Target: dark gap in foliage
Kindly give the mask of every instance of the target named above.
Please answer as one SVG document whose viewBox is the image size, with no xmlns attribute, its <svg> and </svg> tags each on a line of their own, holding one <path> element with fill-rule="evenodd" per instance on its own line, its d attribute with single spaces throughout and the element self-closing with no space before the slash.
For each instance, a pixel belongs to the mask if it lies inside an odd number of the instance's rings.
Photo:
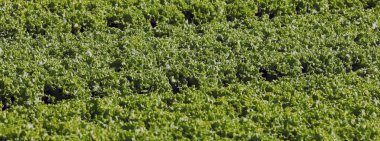
<svg viewBox="0 0 380 141">
<path fill-rule="evenodd" d="M 219 126 L 218 123 L 213 123 L 212 122 L 211 127 L 214 131 L 218 129 Z"/>
<path fill-rule="evenodd" d="M 117 28 L 121 30 L 125 29 L 124 28 L 124 25 L 121 23 L 115 20 L 117 19 L 113 18 L 107 18 L 107 26 L 111 28 Z"/>
<path fill-rule="evenodd" d="M 208 94 L 209 95 L 210 95 L 214 98 L 216 99 L 220 97 L 227 96 L 230 94 L 226 91 L 225 91 L 218 89 L 212 89 L 207 92 Z"/>
<path fill-rule="evenodd" d="M 44 96 L 40 99 L 46 104 L 52 104 L 52 102 L 53 101 L 49 100 L 48 96 Z"/>
<path fill-rule="evenodd" d="M 91 91 L 91 97 L 94 98 L 103 98 L 105 95 L 105 93 L 96 91 Z"/>
<path fill-rule="evenodd" d="M 349 8 L 353 7 L 354 6 L 350 3 L 346 1 L 344 1 L 344 5 L 348 6 L 346 7 Z"/>
<path fill-rule="evenodd" d="M 352 71 L 356 71 L 360 69 L 364 68 L 366 67 L 358 62 L 356 62 L 352 64 L 351 67 Z"/>
<path fill-rule="evenodd" d="M 85 27 L 83 26 L 77 27 L 76 28 L 74 24 L 71 25 L 71 29 L 70 33 L 74 35 L 77 35 L 79 33 L 83 33 L 85 31 Z"/>
<path fill-rule="evenodd" d="M 368 73 L 364 71 L 359 71 L 357 74 L 357 76 L 362 77 L 367 77 L 368 75 Z"/>
<path fill-rule="evenodd" d="M 224 87 L 228 87 L 231 83 L 232 85 L 232 82 L 228 80 L 221 80 L 221 82 L 223 86 Z"/>
<path fill-rule="evenodd" d="M 362 45 L 364 43 L 360 40 L 365 36 L 363 33 L 359 33 L 354 39 L 354 42 L 359 45 Z"/>
<path fill-rule="evenodd" d="M 30 35 L 32 35 L 33 40 L 34 39 L 38 37 L 37 36 L 38 34 L 43 36 L 47 34 L 46 33 L 45 29 L 38 28 L 30 26 L 30 23 L 26 23 L 25 29 L 26 27 L 26 33 Z M 46 25 L 43 26 L 46 27 Z"/>
<path fill-rule="evenodd" d="M 234 134 L 231 132 L 230 131 L 227 135 L 227 137 L 232 139 L 233 137 L 234 139 Z"/>
<path fill-rule="evenodd" d="M 158 30 L 154 29 L 153 31 L 154 37 L 159 38 L 165 37 L 169 37 L 170 35 L 169 31 L 165 30 Z"/>
<path fill-rule="evenodd" d="M 76 35 L 77 34 L 77 30 L 75 30 L 74 24 L 73 26 L 72 24 L 70 33 Z"/>
<path fill-rule="evenodd" d="M 266 81 L 272 82 L 273 80 L 277 80 L 278 78 L 278 76 L 274 75 L 269 73 L 266 69 L 261 68 L 260 67 L 259 72 L 262 73 L 262 77 L 266 79 Z"/>
<path fill-rule="evenodd" d="M 52 104 L 62 100 L 74 98 L 75 97 L 71 95 L 67 95 L 63 93 L 63 89 L 53 84 L 45 84 L 44 89 L 44 94 L 45 94 L 42 98 L 42 102 L 43 100 L 45 104 Z"/>
<path fill-rule="evenodd" d="M 274 19 L 272 18 L 276 17 L 276 13 L 274 12 L 270 12 L 269 15 L 269 19 Z"/>
<path fill-rule="evenodd" d="M 250 138 L 249 137 L 249 141 L 255 141 L 264 140 L 258 136 L 254 136 Z"/>
<path fill-rule="evenodd" d="M 25 69 L 20 67 L 17 67 L 16 69 L 16 73 L 19 74 L 20 74 L 24 73 Z"/>
<path fill-rule="evenodd" d="M 222 131 L 218 131 L 216 132 L 220 137 L 227 138 L 233 138 L 234 136 L 232 132 L 228 132 L 223 130 Z"/>
<path fill-rule="evenodd" d="M 138 85 L 133 88 L 133 89 L 135 93 L 142 94 L 147 94 L 153 91 L 154 91 L 153 88 L 153 86 L 149 86 L 148 88 L 143 88 L 139 86 L 141 85 Z"/>
<path fill-rule="evenodd" d="M 194 16 L 195 17 L 192 11 L 186 10 L 181 12 L 184 14 L 184 15 L 187 22 L 188 23 L 192 23 L 196 25 L 200 24 L 198 22 L 194 20 Z"/>
<path fill-rule="evenodd" d="M 355 110 L 354 108 L 352 112 L 356 117 L 357 115 L 357 117 L 361 115 L 362 111 L 361 113 L 362 109 L 360 108 L 355 108 Z"/>
<path fill-rule="evenodd" d="M 187 133 L 186 135 L 186 132 L 183 136 L 191 140 L 195 139 L 193 137 L 193 135 Z"/>
<path fill-rule="evenodd" d="M 146 129 L 149 130 L 151 126 L 149 123 L 150 122 L 145 120 L 144 123 Z"/>
<path fill-rule="evenodd" d="M 90 118 L 92 121 L 96 118 L 94 117 L 98 114 L 95 112 L 90 112 Z M 92 111 L 93 111 L 93 110 L 92 109 Z"/>
<path fill-rule="evenodd" d="M 228 22 L 232 22 L 236 20 L 236 17 L 227 15 L 226 18 L 226 19 Z"/>
<path fill-rule="evenodd" d="M 13 96 L 9 99 L 11 99 L 11 103 L 14 104 L 15 100 L 16 100 L 14 96 Z"/>
<path fill-rule="evenodd" d="M 118 6 L 118 3 L 120 3 L 116 0 L 110 0 L 109 2 L 111 3 L 112 7 L 114 7 Z"/>
<path fill-rule="evenodd" d="M 31 28 L 30 24 L 28 24 L 28 21 L 25 26 L 26 30 L 26 32 L 32 34 L 32 29 L 31 31 L 32 26 Z"/>
<path fill-rule="evenodd" d="M 58 97 L 63 95 L 63 90 L 60 88 L 56 86 L 52 85 L 45 85 L 44 88 L 44 92 L 45 96 L 42 98 L 45 103 L 45 104 L 49 104 L 54 103 L 54 99 L 53 99 L 49 97 L 53 97 L 58 96 Z"/>
<path fill-rule="evenodd" d="M 237 116 L 241 118 L 242 117 L 246 117 L 247 116 L 249 112 L 248 113 L 248 108 L 247 107 L 243 107 L 240 114 Z"/>
<path fill-rule="evenodd" d="M 255 72 L 249 68 L 247 64 L 241 63 L 243 64 L 238 64 L 235 68 L 236 72 L 235 75 L 237 79 L 238 77 L 238 80 L 243 82 L 245 83 L 253 80 L 256 76 L 257 72 Z"/>
<path fill-rule="evenodd" d="M 97 7 L 97 5 L 92 3 L 88 3 L 90 4 L 87 4 L 86 8 L 90 11 L 94 11 Z"/>
<path fill-rule="evenodd" d="M 199 88 L 200 86 L 200 81 L 197 79 L 193 77 L 194 78 L 191 78 L 187 79 L 187 85 L 188 87 L 192 87 Z"/>
<path fill-rule="evenodd" d="M 284 109 L 291 106 L 291 103 L 289 102 L 283 102 L 281 105 L 282 108 Z"/>
<path fill-rule="evenodd" d="M 88 84 L 89 90 L 90 88 L 91 97 L 94 98 L 102 98 L 106 96 L 106 93 L 99 90 L 97 90 L 95 89 L 96 83 L 95 81 L 90 81 Z M 103 86 L 101 82 L 99 85 L 99 87 L 102 87 Z"/>
<path fill-rule="evenodd" d="M 311 107 L 312 108 L 316 108 L 317 107 L 317 103 L 314 102 Z"/>
<path fill-rule="evenodd" d="M 313 101 L 315 101 L 319 100 L 319 99 L 318 95 L 313 94 L 312 97 Z"/>
<path fill-rule="evenodd" d="M 70 58 L 74 58 L 76 55 L 76 51 L 72 48 L 70 48 L 66 50 L 63 52 L 64 57 Z"/>
<path fill-rule="evenodd" d="M 221 71 L 222 73 L 221 79 L 220 77 L 219 79 L 220 83 L 224 86 L 222 87 L 226 87 L 236 82 L 236 78 L 237 78 L 239 74 L 238 75 L 238 71 L 237 71 L 232 68 L 230 69 L 226 69 Z"/>
<path fill-rule="evenodd" d="M 257 17 L 262 17 L 264 13 L 263 13 L 261 9 L 259 9 L 257 13 L 254 15 Z"/>
<path fill-rule="evenodd" d="M 364 9 L 374 9 L 372 8 L 376 7 L 376 2 L 374 1 L 369 1 L 365 4 L 367 5 L 364 5 Z"/>
<path fill-rule="evenodd" d="M 130 124 L 127 124 L 128 125 L 123 125 L 121 128 L 124 130 L 128 131 L 129 130 L 133 130 L 134 128 L 134 126 Z M 127 119 L 126 118 L 125 122 L 128 123 L 129 120 Z"/>
<path fill-rule="evenodd" d="M 297 4 L 295 10 L 295 11 L 297 15 L 301 13 L 300 12 L 301 8 L 300 10 L 301 4 Z"/>
<path fill-rule="evenodd" d="M 121 27 L 117 24 L 113 22 L 108 22 L 107 26 L 113 28 L 118 28 Z"/>
<path fill-rule="evenodd" d="M 241 23 L 236 23 L 230 27 L 233 29 L 237 29 L 245 27 L 245 24 Z"/>
<path fill-rule="evenodd" d="M 308 92 L 310 91 L 310 87 L 306 86 L 304 86 L 299 90 L 303 91 Z"/>
<path fill-rule="evenodd" d="M 174 101 L 172 98 L 164 98 L 162 101 L 165 103 L 167 103 L 165 104 L 169 107 L 173 105 Z"/>
<path fill-rule="evenodd" d="M 101 115 L 103 112 L 99 110 L 101 106 L 101 104 L 98 99 L 91 99 L 90 102 L 92 105 L 90 108 L 90 112 L 89 110 L 90 115 L 90 119 L 93 120 L 96 118 L 94 117 Z"/>
<path fill-rule="evenodd" d="M 131 82 L 131 84 L 133 84 L 128 87 L 134 92 L 132 93 L 143 94 L 148 94 L 155 91 L 156 90 L 158 86 L 156 84 L 152 84 L 148 86 L 144 86 L 141 84 L 145 83 L 140 79 L 134 79 L 130 76 L 128 76 L 126 77 L 129 82 Z"/>
<path fill-rule="evenodd" d="M 206 31 L 202 28 L 198 27 L 197 29 L 196 27 L 196 32 L 200 35 L 204 35 Z"/>
<path fill-rule="evenodd" d="M 277 52 L 282 52 L 282 53 L 286 52 L 286 51 L 285 47 L 284 47 L 277 49 Z M 279 25 L 282 26 L 284 25 Z"/>
<path fill-rule="evenodd" d="M 306 74 L 308 72 L 308 68 L 309 69 L 307 64 L 306 63 L 302 63 L 302 70 L 301 70 L 303 74 Z"/>
<path fill-rule="evenodd" d="M 6 98 L 2 98 L 2 100 L 1 100 L 3 104 L 2 111 L 4 111 L 12 107 L 10 106 L 13 105 L 15 101 L 16 100 L 14 96 L 11 96 L 10 99 L 10 104 L 9 102 Z"/>
<path fill-rule="evenodd" d="M 262 95 L 262 99 L 266 101 L 270 101 L 270 97 L 268 95 L 264 95 L 263 97 Z M 274 90 L 266 88 L 265 87 L 265 91 L 268 92 L 272 92 Z"/>
<path fill-rule="evenodd" d="M 284 130 L 281 132 L 281 136 L 278 136 L 278 138 L 285 140 L 296 140 L 297 134 L 297 132 L 293 130 L 293 131 Z M 287 122 L 286 124 L 288 124 Z"/>
<path fill-rule="evenodd" d="M 4 111 L 9 108 L 11 107 L 9 105 L 8 107 L 7 101 L 4 99 L 1 100 L 3 105 L 2 107 L 2 111 Z"/>
<path fill-rule="evenodd" d="M 157 59 L 156 62 L 157 66 L 165 66 L 165 64 L 166 62 L 162 60 Z M 157 48 L 156 50 L 158 50 Z"/>
<path fill-rule="evenodd" d="M 225 41 L 224 36 L 220 34 L 218 36 L 217 34 L 216 41 L 217 41 L 221 43 L 224 43 Z"/>
<path fill-rule="evenodd" d="M 307 125 L 307 127 L 311 129 L 315 129 L 314 128 L 319 126 L 321 124 L 317 122 L 313 122 L 316 121 L 320 120 L 319 116 L 315 114 L 313 115 L 310 116 L 312 117 L 308 117 L 306 122 L 307 122 L 308 127 Z M 319 135 L 318 138 L 321 138 Z"/>
<path fill-rule="evenodd" d="M 314 10 L 319 11 L 321 11 L 321 9 L 320 5 L 316 4 L 313 5 Z"/>
<path fill-rule="evenodd" d="M 123 64 L 122 60 L 118 59 L 116 60 L 110 64 L 110 68 L 112 68 L 117 72 L 119 72 L 123 70 Z"/>
<path fill-rule="evenodd" d="M 360 36 L 356 36 L 354 39 L 354 42 L 358 44 L 360 40 Z"/>
<path fill-rule="evenodd" d="M 50 10 L 51 13 L 55 13 L 57 11 L 57 7 L 56 9 L 57 5 L 55 3 L 51 2 L 52 3 L 49 3 L 47 7 L 49 8 L 47 8 L 49 12 Z"/>
<path fill-rule="evenodd" d="M 166 76 L 170 85 L 171 85 L 173 94 L 180 93 L 181 89 L 187 88 L 190 87 L 194 87 L 198 89 L 200 87 L 200 83 L 199 79 L 190 76 L 186 76 L 182 73 L 178 72 L 174 72 L 168 71 L 170 72 L 167 72 Z"/>
<path fill-rule="evenodd" d="M 157 22 L 154 20 L 150 20 L 150 24 L 152 28 L 155 28 L 157 26 Z"/>
<path fill-rule="evenodd" d="M 3 103 L 2 111 L 4 111 L 9 108 L 11 108 Z"/>
<path fill-rule="evenodd" d="M 246 76 L 243 72 L 237 71 L 235 75 L 240 81 L 247 82 L 251 80 L 251 78 L 247 77 Z"/>
<path fill-rule="evenodd" d="M 292 137 L 297 137 L 298 136 L 297 131 L 294 130 L 290 133 L 294 136 Z M 290 139 L 289 138 L 289 140 L 290 140 Z"/>
<path fill-rule="evenodd" d="M 0 38 L 7 38 L 15 36 L 15 35 L 17 31 L 15 30 L 6 30 L 0 29 Z"/>
<path fill-rule="evenodd" d="M 86 30 L 84 28 L 86 27 L 82 26 L 81 26 L 80 30 L 78 31 L 82 33 Z"/>
<path fill-rule="evenodd" d="M 175 94 L 180 93 L 180 86 L 179 88 L 178 84 L 174 83 L 171 81 L 169 81 L 169 85 L 170 84 L 172 88 L 172 92 Z"/>
</svg>

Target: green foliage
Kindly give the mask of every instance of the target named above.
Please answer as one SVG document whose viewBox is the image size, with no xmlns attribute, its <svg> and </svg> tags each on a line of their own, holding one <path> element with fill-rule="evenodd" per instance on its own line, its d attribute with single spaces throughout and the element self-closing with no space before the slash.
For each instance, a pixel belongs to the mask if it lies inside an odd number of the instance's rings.
<svg viewBox="0 0 380 141">
<path fill-rule="evenodd" d="M 75 2 L 64 0 L 36 1 L 0 1 L 0 108 L 0 140 L 352 140 L 380 140 L 379 108 L 380 64 L 380 39 L 379 2 L 375 0 L 313 0 L 309 1 L 259 0 L 252 1 L 224 0 L 128 0 L 124 1 L 114 0 L 84 0 Z"/>
</svg>

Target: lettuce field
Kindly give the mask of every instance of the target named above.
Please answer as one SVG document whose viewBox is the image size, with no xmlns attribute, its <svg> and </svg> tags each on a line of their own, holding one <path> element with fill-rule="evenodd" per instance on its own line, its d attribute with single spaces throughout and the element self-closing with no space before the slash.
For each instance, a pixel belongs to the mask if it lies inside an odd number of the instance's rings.
<svg viewBox="0 0 380 141">
<path fill-rule="evenodd" d="M 0 140 L 380 140 L 380 1 L 376 0 L 122 0 L 1 0 L 0 8 Z"/>
</svg>

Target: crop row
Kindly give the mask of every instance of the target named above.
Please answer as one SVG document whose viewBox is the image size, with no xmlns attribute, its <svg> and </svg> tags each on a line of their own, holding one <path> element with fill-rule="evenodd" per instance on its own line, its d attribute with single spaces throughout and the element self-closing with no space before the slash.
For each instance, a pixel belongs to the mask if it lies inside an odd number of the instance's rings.
<svg viewBox="0 0 380 141">
<path fill-rule="evenodd" d="M 98 0 L 92 1 L 75 2 L 58 0 L 48 1 L 15 1 L 14 2 L 4 1 L 0 3 L 2 15 L 0 17 L 1 23 L 0 37 L 10 37 L 18 35 L 31 35 L 55 36 L 50 34 L 68 33 L 77 34 L 86 31 L 98 31 L 107 28 L 117 28 L 122 30 L 126 30 L 132 28 L 144 28 L 148 30 L 162 24 L 179 25 L 186 23 L 196 24 L 195 25 L 212 22 L 231 21 L 237 21 L 239 22 L 251 19 L 258 19 L 267 18 L 271 19 L 275 17 L 321 13 L 342 13 L 349 9 L 357 9 L 361 10 L 378 9 L 379 2 L 375 0 L 344 0 L 330 1 L 326 0 L 318 1 L 285 1 L 281 0 L 271 1 L 266 0 L 248 1 L 227 0 L 225 1 L 218 0 L 200 1 L 177 0 L 173 1 L 169 0 L 146 0 L 138 1 L 134 0 L 122 1 L 102 1 Z"/>
<path fill-rule="evenodd" d="M 247 140 L 351 140 L 379 140 L 379 100 L 380 39 L 379 2 L 374 0 L 298 1 L 219 1 L 155 0 L 125 1 L 84 1 L 80 2 L 58 1 L 30 1 L 0 2 L 0 106 L 0 140 L 14 139 L 27 140 L 73 140 L 77 139 L 110 140 L 162 140 L 187 139 L 220 140 L 224 139 Z"/>
<path fill-rule="evenodd" d="M 60 33 L 52 37 L 39 36 L 35 38 L 31 36 L 19 36 L 17 40 L 2 40 L 1 88 L 3 105 L 11 105 L 8 103 L 27 104 L 35 103 L 43 99 L 48 103 L 58 100 L 80 97 L 104 96 L 134 93 L 144 94 L 155 91 L 163 92 L 170 91 L 177 93 L 189 87 L 225 86 L 236 83 L 254 83 L 260 80 L 272 81 L 284 78 L 291 78 L 317 74 L 333 75 L 354 72 L 363 77 L 378 78 L 379 43 L 379 29 L 376 25 L 378 16 L 371 11 L 362 11 L 343 14 L 292 16 L 280 17 L 270 21 L 259 21 L 253 20 L 244 24 L 233 22 L 221 22 L 206 24 L 198 26 L 187 25 L 177 26 L 168 25 L 160 26 L 153 30 L 133 29 L 126 31 L 113 30 L 105 31 L 86 32 L 80 35 L 75 35 L 68 33 Z"/>
</svg>

